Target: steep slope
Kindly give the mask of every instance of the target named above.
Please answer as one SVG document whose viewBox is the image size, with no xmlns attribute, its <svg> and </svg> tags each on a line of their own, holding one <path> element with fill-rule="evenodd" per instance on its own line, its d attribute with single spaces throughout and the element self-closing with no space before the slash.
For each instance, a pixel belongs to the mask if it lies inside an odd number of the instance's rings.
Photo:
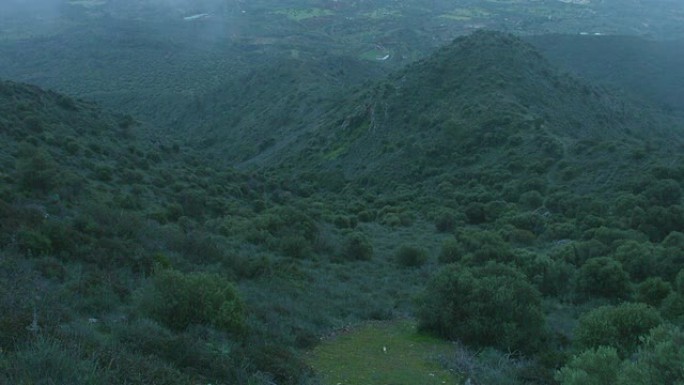
<svg viewBox="0 0 684 385">
<path fill-rule="evenodd" d="M 58 383 L 138 384 L 239 383 L 258 372 L 268 372 L 280 380 L 285 377 L 273 368 L 288 368 L 290 383 L 307 372 L 291 353 L 291 345 L 281 344 L 277 354 L 267 350 L 263 342 L 286 337 L 276 331 L 263 338 L 255 321 L 243 325 L 242 310 L 244 305 L 232 283 L 237 260 L 248 261 L 235 255 L 244 243 L 234 233 L 232 241 L 205 226 L 205 222 L 218 221 L 231 210 L 230 220 L 250 222 L 255 216 L 251 204 L 268 195 L 260 178 L 243 176 L 230 169 L 211 166 L 186 148 L 152 138 L 149 127 L 140 127 L 132 117 L 108 112 L 95 104 L 24 84 L 0 80 L 0 310 L 0 383 L 35 383 L 49 379 Z M 165 319 L 151 309 L 170 302 L 154 297 L 150 289 L 164 280 L 169 286 L 157 295 L 180 289 L 193 299 L 186 309 L 197 315 L 197 298 L 208 294 L 213 302 L 228 300 L 233 304 L 210 316 L 191 316 L 191 323 L 206 328 L 202 337 L 189 337 L 188 320 L 175 316 L 181 310 L 176 305 Z M 259 284 L 252 292 L 268 298 L 268 287 Z M 198 358 L 190 363 L 180 356 Z M 174 301 L 185 295 L 174 292 Z M 208 263 L 216 267 L 212 270 L 203 266 Z"/>
<path fill-rule="evenodd" d="M 618 180 L 646 164 L 649 152 L 658 157 L 673 155 L 682 138 L 672 128 L 673 123 L 655 113 L 562 73 L 552 66 L 532 46 L 513 36 L 494 32 L 479 32 L 459 38 L 433 55 L 412 65 L 369 88 L 362 89 L 336 105 L 325 122 L 310 130 L 303 139 L 296 158 L 291 156 L 292 151 L 281 152 L 282 165 L 291 168 L 335 170 L 352 180 L 373 180 L 385 186 L 400 181 L 414 183 L 447 178 L 478 179 L 488 175 L 499 183 L 524 176 L 542 175 L 551 182 L 587 189 L 597 188 L 613 179 Z"/>
<path fill-rule="evenodd" d="M 350 86 L 372 78 L 378 78 L 384 74 L 381 67 L 368 65 L 358 60 L 332 55 L 313 57 L 308 55 L 300 58 L 281 58 L 254 64 L 248 73 L 219 84 L 203 95 L 198 95 L 186 108 L 175 111 L 177 117 L 171 125 L 173 132 L 188 143 L 215 154 L 224 161 L 234 164 L 257 157 L 272 147 L 286 150 L 299 134 L 313 123 L 321 121 Z"/>
</svg>

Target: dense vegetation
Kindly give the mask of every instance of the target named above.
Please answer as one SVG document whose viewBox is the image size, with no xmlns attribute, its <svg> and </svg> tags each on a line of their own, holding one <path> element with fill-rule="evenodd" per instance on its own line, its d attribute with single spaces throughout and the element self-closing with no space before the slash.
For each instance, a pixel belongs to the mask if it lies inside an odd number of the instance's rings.
<svg viewBox="0 0 684 385">
<path fill-rule="evenodd" d="M 333 330 L 371 320 L 418 319 L 422 329 L 443 338 L 457 340 L 480 353 L 444 358 L 443 364 L 480 384 L 678 383 L 684 378 L 676 363 L 684 360 L 684 232 L 682 122 L 559 72 L 534 49 L 515 36 L 482 31 L 457 40 L 426 59 L 322 105 L 320 125 L 264 143 L 260 157 L 248 152 L 224 155 L 229 159 L 252 159 L 237 170 L 200 146 L 192 147 L 128 116 L 113 114 L 89 102 L 15 82 L 0 82 L 0 309 L 0 381 L 28 385 L 49 378 L 56 383 L 82 384 L 317 383 L 301 354 Z M 260 121 L 248 102 L 249 121 L 264 133 L 274 122 Z M 483 364 L 493 357 L 507 369 L 499 372 Z M 217 125 L 214 140 L 231 136 Z M 303 110 L 291 117 L 311 117 Z"/>
</svg>

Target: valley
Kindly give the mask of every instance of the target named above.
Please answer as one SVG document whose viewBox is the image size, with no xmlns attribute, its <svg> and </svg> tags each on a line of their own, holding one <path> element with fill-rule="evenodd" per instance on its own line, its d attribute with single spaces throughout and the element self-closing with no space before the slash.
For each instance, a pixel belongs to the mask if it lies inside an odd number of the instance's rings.
<svg viewBox="0 0 684 385">
<path fill-rule="evenodd" d="M 29 6 L 13 0 L 0 6 L 0 179 L 0 384 L 133 384 L 491 384 L 496 385 L 613 383 L 622 385 L 679 383 L 684 375 L 676 364 L 684 359 L 684 142 L 681 5 L 664 1 L 658 7 L 634 0 L 617 7 L 610 1 L 388 1 L 193 1 L 177 0 L 73 1 L 49 0 Z"/>
</svg>

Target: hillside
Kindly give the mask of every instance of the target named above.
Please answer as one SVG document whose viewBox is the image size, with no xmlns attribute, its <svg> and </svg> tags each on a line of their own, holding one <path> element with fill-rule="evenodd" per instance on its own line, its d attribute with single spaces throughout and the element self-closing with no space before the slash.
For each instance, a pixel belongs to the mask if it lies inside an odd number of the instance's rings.
<svg viewBox="0 0 684 385">
<path fill-rule="evenodd" d="M 259 66 L 232 81 L 220 81 L 187 106 L 172 104 L 174 132 L 101 108 L 97 104 L 21 83 L 0 81 L 0 379 L 0 383 L 32 384 L 45 382 L 80 385 L 219 384 L 289 385 L 338 384 L 337 378 L 361 378 L 373 385 L 385 385 L 387 380 L 432 383 L 576 385 L 573 379 L 591 377 L 594 362 L 609 362 L 600 374 L 630 385 L 648 376 L 656 383 L 677 383 L 684 373 L 669 370 L 684 359 L 684 204 L 684 163 L 680 122 L 652 108 L 560 72 L 533 47 L 512 35 L 482 31 L 456 40 L 430 56 L 376 82 L 356 83 L 352 80 L 377 75 L 354 60 L 344 61 L 333 55 L 312 60 L 295 57 Z"/>
<path fill-rule="evenodd" d="M 561 73 L 530 45 L 512 36 L 494 32 L 479 32 L 456 40 L 428 58 L 417 62 L 373 85 L 350 94 L 335 105 L 323 123 L 315 125 L 308 130 L 299 148 L 290 146 L 278 155 L 288 167 L 339 171 L 352 181 L 374 180 L 381 184 L 452 179 L 494 177 L 500 184 L 524 176 L 541 176 L 549 182 L 577 189 L 595 189 L 625 178 L 651 161 L 647 148 L 658 148 L 658 157 L 676 155 L 682 138 L 674 123 L 654 110 L 650 110 L 610 92 Z M 293 147 L 299 158 L 293 158 Z"/>
<path fill-rule="evenodd" d="M 178 108 L 174 113 L 175 118 L 169 126 L 172 134 L 187 143 L 215 155 L 226 164 L 234 165 L 246 161 L 255 162 L 257 157 L 273 146 L 286 151 L 303 131 L 326 118 L 328 111 L 333 108 L 343 94 L 352 86 L 381 76 L 384 72 L 380 68 L 367 65 L 356 59 L 324 54 L 320 58 L 302 54 L 301 58 L 286 57 L 253 64 L 249 72 L 217 85 L 198 96 L 184 108 Z"/>
</svg>

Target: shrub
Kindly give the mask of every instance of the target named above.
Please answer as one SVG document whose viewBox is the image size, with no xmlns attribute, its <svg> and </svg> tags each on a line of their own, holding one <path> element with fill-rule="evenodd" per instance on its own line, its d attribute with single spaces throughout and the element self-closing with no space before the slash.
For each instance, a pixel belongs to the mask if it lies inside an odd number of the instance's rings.
<svg viewBox="0 0 684 385">
<path fill-rule="evenodd" d="M 23 229 L 18 232 L 17 237 L 19 249 L 28 256 L 40 256 L 50 254 L 52 250 L 52 244 L 49 238 L 40 232 L 35 230 L 27 229 Z"/>
<path fill-rule="evenodd" d="M 12 353 L 6 358 L 0 358 L 0 382 L 10 384 L 57 384 L 94 385 L 106 383 L 108 375 L 99 368 L 94 357 L 86 358 L 81 358 L 82 352 L 67 350 L 58 340 L 40 337 L 19 351 Z"/>
<path fill-rule="evenodd" d="M 660 307 L 663 317 L 664 317 L 671 322 L 680 326 L 684 326 L 684 295 L 676 292 L 672 292 L 662 302 Z"/>
<path fill-rule="evenodd" d="M 404 267 L 417 267 L 422 266 L 426 262 L 428 257 L 427 252 L 423 249 L 413 245 L 402 245 L 397 251 L 395 257 L 398 264 Z"/>
<path fill-rule="evenodd" d="M 645 194 L 654 205 L 667 206 L 677 204 L 681 201 L 682 192 L 678 182 L 671 179 L 665 179 L 657 182 L 648 189 Z"/>
<path fill-rule="evenodd" d="M 653 247 L 649 247 L 650 243 L 644 243 L 630 240 L 619 246 L 613 254 L 613 257 L 621 263 L 623 267 L 629 274 L 631 278 L 637 281 L 641 281 L 655 274 L 656 270 L 656 260 L 654 257 Z"/>
<path fill-rule="evenodd" d="M 456 216 L 451 212 L 447 211 L 442 211 L 444 212 L 439 213 L 435 221 L 435 226 L 437 231 L 444 233 L 452 231 L 456 227 L 457 220 Z"/>
<path fill-rule="evenodd" d="M 344 243 L 341 253 L 341 258 L 345 260 L 370 260 L 373 255 L 373 247 L 369 239 L 361 232 L 352 232 L 347 237 Z"/>
<path fill-rule="evenodd" d="M 578 290 L 586 295 L 603 297 L 608 298 L 628 298 L 630 289 L 629 278 L 619 262 L 611 258 L 605 257 L 598 257 L 587 260 L 582 266 L 579 271 L 578 282 Z"/>
<path fill-rule="evenodd" d="M 460 243 L 454 238 L 451 238 L 446 240 L 442 243 L 442 247 L 438 259 L 440 263 L 451 263 L 459 261 L 462 257 L 464 253 L 463 249 Z"/>
<path fill-rule="evenodd" d="M 680 384 L 684 383 L 684 336 L 684 332 L 678 328 L 668 325 L 662 325 L 650 331 L 638 353 L 637 359 L 625 361 L 618 375 L 618 385 L 641 385 Z"/>
<path fill-rule="evenodd" d="M 487 220 L 486 215 L 484 204 L 477 202 L 472 202 L 466 206 L 464 212 L 468 223 L 473 224 L 481 224 Z"/>
<path fill-rule="evenodd" d="M 528 191 L 521 194 L 518 201 L 524 208 L 530 209 L 534 209 L 539 207 L 543 205 L 543 196 L 537 191 Z"/>
<path fill-rule="evenodd" d="M 57 164 L 50 154 L 45 149 L 37 149 L 31 146 L 23 146 L 20 150 L 20 156 L 16 164 L 17 173 L 20 184 L 26 190 L 34 192 L 46 193 L 52 190 L 57 184 L 57 180 L 58 168 Z"/>
<path fill-rule="evenodd" d="M 617 375 L 621 362 L 619 357 L 615 348 L 606 346 L 602 346 L 595 349 L 588 350 L 575 357 L 557 373 L 556 378 L 562 385 L 611 385 L 616 383 Z"/>
<path fill-rule="evenodd" d="M 418 301 L 418 316 L 421 328 L 450 339 L 459 339 L 468 344 L 497 347 L 504 350 L 530 352 L 538 348 L 542 340 L 545 321 L 541 311 L 541 297 L 538 291 L 528 282 L 523 274 L 512 268 L 494 262 L 484 266 L 470 268 L 455 264 L 446 266 L 431 279 Z"/>
<path fill-rule="evenodd" d="M 562 385 L 643 385 L 678 384 L 684 383 L 684 333 L 678 328 L 671 325 L 662 325 L 651 330 L 636 354 L 632 357 L 621 361 L 616 348 L 604 346 L 588 350 L 575 357 L 557 373 L 556 378 Z"/>
<path fill-rule="evenodd" d="M 201 273 L 184 274 L 173 270 L 161 270 L 154 276 L 150 285 L 143 290 L 139 302 L 141 311 L 157 321 L 176 331 L 181 331 L 194 324 L 207 324 L 224 331 L 238 333 L 242 332 L 245 328 L 244 313 L 244 306 L 232 284 L 215 274 Z"/>
<path fill-rule="evenodd" d="M 457 238 L 464 247 L 465 251 L 469 253 L 469 261 L 475 264 L 483 264 L 489 261 L 506 262 L 510 261 L 513 256 L 510 245 L 497 233 L 492 231 L 472 230 L 468 229 L 458 233 Z"/>
<path fill-rule="evenodd" d="M 621 357 L 627 357 L 637 349 L 641 337 L 648 333 L 650 329 L 662 324 L 662 318 L 657 310 L 645 304 L 639 303 L 624 303 L 617 306 L 602 306 L 587 313 L 581 317 L 575 333 L 578 346 L 584 348 L 595 348 L 601 346 L 613 346 Z"/>
<path fill-rule="evenodd" d="M 662 302 L 672 291 L 672 285 L 668 282 L 659 277 L 652 277 L 645 280 L 645 281 L 638 285 L 635 299 L 640 302 L 656 307 L 660 306 Z"/>
</svg>

